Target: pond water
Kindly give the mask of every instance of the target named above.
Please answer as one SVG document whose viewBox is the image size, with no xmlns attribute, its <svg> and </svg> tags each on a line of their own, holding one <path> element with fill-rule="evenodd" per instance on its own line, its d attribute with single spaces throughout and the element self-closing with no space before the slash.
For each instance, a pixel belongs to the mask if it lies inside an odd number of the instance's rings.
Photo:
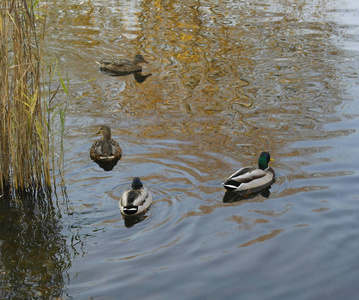
<svg viewBox="0 0 359 300">
<path fill-rule="evenodd" d="M 19 247 L 29 247 L 10 261 L 23 260 L 36 254 L 38 258 L 21 266 L 9 263 L 3 274 L 19 271 L 23 276 L 15 283 L 8 279 L 2 286 L 18 298 L 59 297 L 72 299 L 355 299 L 359 292 L 357 281 L 359 277 L 359 192 L 358 188 L 359 106 L 359 5 L 357 1 L 314 0 L 224 1 L 123 1 L 117 0 L 103 1 L 49 0 L 46 50 L 49 60 L 56 55 L 63 78 L 68 78 L 69 98 L 59 96 L 56 101 L 68 103 L 64 138 L 65 148 L 64 166 L 66 187 L 54 202 L 61 213 L 61 218 L 49 207 L 53 215 L 52 221 L 40 220 L 36 246 L 21 242 Z M 268 192 L 243 199 L 226 195 L 221 183 L 236 170 L 247 165 L 256 165 L 259 153 L 268 150 L 275 161 L 270 163 L 278 176 Z M 152 208 L 140 219 L 125 221 L 117 205 L 122 192 L 129 187 L 134 176 L 139 176 L 154 198 Z M 93 141 L 99 138 L 95 133 L 103 123 L 111 126 L 113 138 L 120 142 L 124 156 L 111 171 L 106 172 L 89 159 L 89 150 Z M 100 71 L 95 61 L 102 58 L 121 56 L 131 58 L 139 52 L 150 62 L 144 68 L 140 79 L 133 76 L 110 76 Z M 2 237 L 2 262 L 16 247 L 6 248 Z M 30 226 L 22 229 L 28 237 Z M 3 234 L 9 243 L 11 234 Z M 13 219 L 21 219 L 15 211 Z"/>
</svg>

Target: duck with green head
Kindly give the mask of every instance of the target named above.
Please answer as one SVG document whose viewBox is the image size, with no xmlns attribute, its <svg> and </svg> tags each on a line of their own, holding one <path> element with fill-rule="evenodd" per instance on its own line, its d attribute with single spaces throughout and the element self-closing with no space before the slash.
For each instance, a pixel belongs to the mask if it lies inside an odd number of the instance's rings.
<svg viewBox="0 0 359 300">
<path fill-rule="evenodd" d="M 224 188 L 228 191 L 239 192 L 246 191 L 250 192 L 255 190 L 259 190 L 268 186 L 273 182 L 275 177 L 275 173 L 273 169 L 268 166 L 269 161 L 274 161 L 270 158 L 270 154 L 267 152 L 262 152 L 259 157 L 258 162 L 258 168 L 248 167 L 244 167 L 237 171 L 228 178 L 223 184 Z"/>
<path fill-rule="evenodd" d="M 114 74 L 125 74 L 137 72 L 141 72 L 142 68 L 141 64 L 146 63 L 148 63 L 141 54 L 137 54 L 131 62 L 131 60 L 126 58 L 112 59 L 103 59 L 99 61 L 96 62 L 100 65 L 100 69 L 104 71 L 110 72 Z"/>
<path fill-rule="evenodd" d="M 119 202 L 119 207 L 123 215 L 128 216 L 134 216 L 140 214 L 144 212 L 149 208 L 152 203 L 152 196 L 151 192 L 144 188 L 142 183 L 139 177 L 134 177 L 132 184 L 131 189 L 124 191 Z"/>
</svg>

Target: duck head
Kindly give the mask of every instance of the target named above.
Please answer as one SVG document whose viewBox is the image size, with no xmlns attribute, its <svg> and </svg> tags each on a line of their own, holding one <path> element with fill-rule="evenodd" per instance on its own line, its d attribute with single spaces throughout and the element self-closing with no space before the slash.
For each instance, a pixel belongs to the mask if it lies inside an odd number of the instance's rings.
<svg viewBox="0 0 359 300">
<path fill-rule="evenodd" d="M 134 59 L 133 64 L 135 65 L 143 63 L 149 64 L 148 63 L 141 54 L 137 54 Z"/>
<path fill-rule="evenodd" d="M 134 177 L 132 184 L 132 189 L 139 189 L 143 187 L 143 185 L 139 177 Z"/>
<path fill-rule="evenodd" d="M 101 134 L 102 136 L 101 140 L 110 140 L 111 138 L 111 130 L 109 126 L 104 125 L 102 126 L 101 127 L 97 133 L 98 134 L 102 133 Z"/>
<path fill-rule="evenodd" d="M 268 168 L 268 165 L 269 161 L 274 161 L 274 160 L 270 158 L 270 154 L 267 152 L 262 152 L 259 157 L 258 161 L 258 165 L 259 169 L 260 169 L 264 170 Z"/>
</svg>

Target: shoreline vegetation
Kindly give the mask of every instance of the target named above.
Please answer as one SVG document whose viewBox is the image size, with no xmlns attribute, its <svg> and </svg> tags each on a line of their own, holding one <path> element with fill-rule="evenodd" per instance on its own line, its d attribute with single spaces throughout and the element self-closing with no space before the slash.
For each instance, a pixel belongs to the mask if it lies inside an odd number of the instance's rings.
<svg viewBox="0 0 359 300">
<path fill-rule="evenodd" d="M 0 195 L 10 195 L 17 191 L 28 192 L 51 191 L 51 184 L 55 182 L 55 157 L 53 147 L 53 134 L 51 130 L 53 122 L 51 114 L 55 109 L 50 106 L 58 89 L 54 92 L 46 92 L 45 68 L 43 58 L 43 46 L 46 21 L 42 14 L 37 0 L 5 0 L 0 2 L 0 131 Z M 53 75 L 50 73 L 50 82 Z"/>
</svg>

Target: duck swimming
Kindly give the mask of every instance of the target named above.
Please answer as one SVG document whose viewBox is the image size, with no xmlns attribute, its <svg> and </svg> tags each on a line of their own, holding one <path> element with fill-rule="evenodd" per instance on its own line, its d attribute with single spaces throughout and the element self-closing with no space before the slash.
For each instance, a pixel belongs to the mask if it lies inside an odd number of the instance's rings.
<svg viewBox="0 0 359 300">
<path fill-rule="evenodd" d="M 230 176 L 223 184 L 224 188 L 228 191 L 232 191 L 237 192 L 246 191 L 250 192 L 264 188 L 272 183 L 275 177 L 275 173 L 273 169 L 268 166 L 269 161 L 274 161 L 270 158 L 270 154 L 267 152 L 262 152 L 259 157 L 258 162 L 258 168 L 248 167 L 242 168 Z"/>
<path fill-rule="evenodd" d="M 134 216 L 146 211 L 152 203 L 152 194 L 148 190 L 144 188 L 142 183 L 139 177 L 134 177 L 132 184 L 131 189 L 124 191 L 119 202 L 119 207 L 123 215 L 128 216 Z"/>
<path fill-rule="evenodd" d="M 142 68 L 141 64 L 144 63 L 148 63 L 141 54 L 137 54 L 132 62 L 130 59 L 123 58 L 115 59 L 103 59 L 99 61 L 96 62 L 100 65 L 100 69 L 104 71 L 110 72 L 114 74 L 124 74 L 136 72 L 141 72 Z"/>
<path fill-rule="evenodd" d="M 121 158 L 122 154 L 122 150 L 117 141 L 113 140 L 111 137 L 111 130 L 109 126 L 103 125 L 98 132 L 102 134 L 101 140 L 94 141 L 90 150 L 90 155 L 91 159 L 97 162 L 110 162 L 114 161 L 117 162 Z"/>
</svg>

